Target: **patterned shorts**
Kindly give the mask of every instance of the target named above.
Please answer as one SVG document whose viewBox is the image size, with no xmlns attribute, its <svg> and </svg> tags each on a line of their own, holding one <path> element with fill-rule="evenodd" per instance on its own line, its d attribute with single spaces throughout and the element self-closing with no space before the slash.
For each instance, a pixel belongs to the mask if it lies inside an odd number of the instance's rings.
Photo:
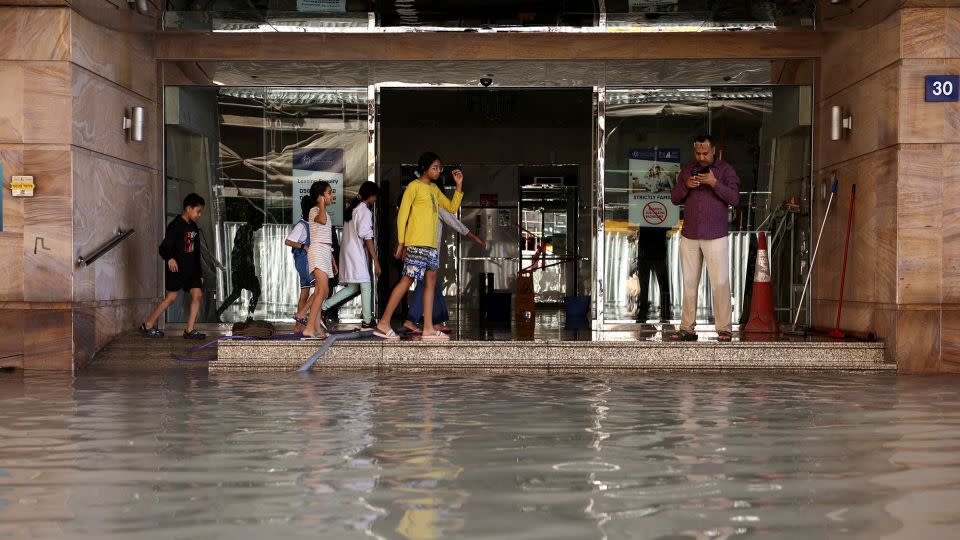
<svg viewBox="0 0 960 540">
<path fill-rule="evenodd" d="M 429 270 L 435 271 L 439 269 L 439 252 L 437 248 L 424 247 L 420 246 L 411 246 L 406 247 L 403 262 L 404 265 L 402 275 L 410 277 L 415 281 L 423 281 L 425 272 Z"/>
</svg>

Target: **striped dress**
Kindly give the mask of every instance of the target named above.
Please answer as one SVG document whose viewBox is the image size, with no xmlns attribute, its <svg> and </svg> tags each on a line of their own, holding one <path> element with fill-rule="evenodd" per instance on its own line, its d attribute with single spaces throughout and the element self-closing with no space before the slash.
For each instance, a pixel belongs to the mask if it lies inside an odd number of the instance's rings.
<svg viewBox="0 0 960 540">
<path fill-rule="evenodd" d="M 320 270 L 326 274 L 329 278 L 333 278 L 332 261 L 333 252 L 332 239 L 332 222 L 329 213 L 326 214 L 326 224 L 321 224 L 316 222 L 316 218 L 320 212 L 320 208 L 316 206 L 310 210 L 308 219 L 310 230 L 310 244 L 308 248 L 308 266 L 311 274 L 315 268 Z"/>
</svg>

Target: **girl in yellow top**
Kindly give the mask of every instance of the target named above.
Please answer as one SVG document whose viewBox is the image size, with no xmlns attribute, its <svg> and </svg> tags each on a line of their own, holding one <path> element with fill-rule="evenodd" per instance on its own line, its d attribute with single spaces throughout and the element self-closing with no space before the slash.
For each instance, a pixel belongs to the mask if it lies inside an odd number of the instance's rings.
<svg viewBox="0 0 960 540">
<path fill-rule="evenodd" d="M 430 151 L 419 157 L 418 166 L 419 178 L 408 185 L 403 195 L 397 219 L 398 243 L 395 258 L 403 260 L 402 277 L 391 293 L 384 312 L 373 334 L 384 339 L 399 339 L 390 324 L 393 313 L 413 282 L 422 280 L 424 287 L 424 324 L 422 341 L 448 340 L 449 336 L 435 329 L 432 322 L 434 288 L 436 284 L 436 273 L 439 267 L 439 255 L 436 235 L 439 219 L 438 206 L 455 215 L 463 198 L 462 190 L 463 174 L 458 168 L 451 173 L 457 186 L 452 200 L 448 199 L 434 183 L 441 175 L 443 168 L 440 157 Z"/>
</svg>

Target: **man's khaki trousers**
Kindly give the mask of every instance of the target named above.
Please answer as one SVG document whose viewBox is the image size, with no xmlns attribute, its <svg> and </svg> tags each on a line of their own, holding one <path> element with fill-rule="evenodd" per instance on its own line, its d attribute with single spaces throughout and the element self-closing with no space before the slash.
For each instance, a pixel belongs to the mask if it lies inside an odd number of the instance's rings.
<svg viewBox="0 0 960 540">
<path fill-rule="evenodd" d="M 703 263 L 705 262 L 712 292 L 714 318 L 717 331 L 732 331 L 731 319 L 732 313 L 729 271 L 729 241 L 728 236 L 712 240 L 693 240 L 681 236 L 679 254 L 683 284 L 683 296 L 681 322 L 680 329 L 693 331 L 695 325 L 698 300 L 698 291 Z"/>
</svg>

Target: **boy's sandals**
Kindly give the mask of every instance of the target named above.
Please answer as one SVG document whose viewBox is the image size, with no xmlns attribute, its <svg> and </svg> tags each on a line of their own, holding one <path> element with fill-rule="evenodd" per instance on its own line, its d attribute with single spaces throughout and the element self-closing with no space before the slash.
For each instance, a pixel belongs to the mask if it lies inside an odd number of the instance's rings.
<svg viewBox="0 0 960 540">
<path fill-rule="evenodd" d="M 732 332 L 728 331 L 719 331 L 718 334 L 718 338 L 717 338 L 719 342 L 731 342 L 732 340 Z"/>
<path fill-rule="evenodd" d="M 185 329 L 183 333 L 183 338 L 189 340 L 203 340 L 207 338 L 206 334 L 200 332 L 196 330 L 189 331 L 188 333 Z"/>
<path fill-rule="evenodd" d="M 386 340 L 399 340 L 399 336 L 392 328 L 385 332 L 378 328 L 373 330 L 373 335 Z"/>
<path fill-rule="evenodd" d="M 450 337 L 446 334 L 439 330 L 435 330 L 433 334 L 426 334 L 426 333 L 421 336 L 421 341 L 449 341 Z"/>
<path fill-rule="evenodd" d="M 141 324 L 139 328 L 139 332 L 146 337 L 155 338 L 163 338 L 165 335 L 163 331 L 159 329 L 155 326 L 151 328 L 146 328 L 145 324 Z"/>
</svg>

